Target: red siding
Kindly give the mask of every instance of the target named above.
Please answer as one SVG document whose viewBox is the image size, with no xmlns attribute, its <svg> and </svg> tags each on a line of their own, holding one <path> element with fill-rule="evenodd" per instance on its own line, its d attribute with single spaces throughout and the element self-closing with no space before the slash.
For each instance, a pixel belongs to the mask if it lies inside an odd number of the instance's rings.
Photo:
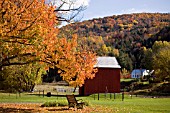
<svg viewBox="0 0 170 113">
<path fill-rule="evenodd" d="M 82 95 L 88 95 L 96 93 L 105 93 L 107 90 L 107 93 L 119 93 L 120 91 L 120 69 L 108 68 L 99 68 L 97 74 L 96 72 L 96 76 L 92 79 L 90 79 L 86 80 L 84 86 L 79 88 L 79 94 Z"/>
</svg>

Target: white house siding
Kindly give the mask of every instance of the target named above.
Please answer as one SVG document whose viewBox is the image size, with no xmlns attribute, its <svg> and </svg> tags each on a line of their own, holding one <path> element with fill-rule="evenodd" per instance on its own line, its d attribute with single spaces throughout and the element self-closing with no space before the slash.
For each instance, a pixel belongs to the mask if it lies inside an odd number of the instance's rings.
<svg viewBox="0 0 170 113">
<path fill-rule="evenodd" d="M 149 75 L 149 70 L 143 69 L 134 69 L 131 74 L 131 78 L 141 78 L 141 76 L 145 76 Z"/>
</svg>

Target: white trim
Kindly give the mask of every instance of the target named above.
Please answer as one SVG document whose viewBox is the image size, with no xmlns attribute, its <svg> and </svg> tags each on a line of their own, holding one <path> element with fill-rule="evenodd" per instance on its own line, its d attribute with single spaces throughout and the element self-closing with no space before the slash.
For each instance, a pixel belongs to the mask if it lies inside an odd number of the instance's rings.
<svg viewBox="0 0 170 113">
<path fill-rule="evenodd" d="M 94 67 L 98 67 L 101 68 L 99 67 L 106 68 L 121 68 L 120 65 L 94 65 Z"/>
</svg>

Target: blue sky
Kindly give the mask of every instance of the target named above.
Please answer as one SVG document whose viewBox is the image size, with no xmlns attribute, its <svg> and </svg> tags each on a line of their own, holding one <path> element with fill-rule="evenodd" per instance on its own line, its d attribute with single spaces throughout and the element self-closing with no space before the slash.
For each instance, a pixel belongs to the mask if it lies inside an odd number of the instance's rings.
<svg viewBox="0 0 170 113">
<path fill-rule="evenodd" d="M 157 12 L 162 13 L 170 13 L 170 0 L 82 0 L 85 1 L 87 5 L 88 3 L 86 10 L 85 10 L 80 14 L 84 16 L 83 17 L 82 20 L 86 20 L 96 18 L 108 16 L 124 14 L 138 13 L 145 12 L 153 13 Z"/>
</svg>

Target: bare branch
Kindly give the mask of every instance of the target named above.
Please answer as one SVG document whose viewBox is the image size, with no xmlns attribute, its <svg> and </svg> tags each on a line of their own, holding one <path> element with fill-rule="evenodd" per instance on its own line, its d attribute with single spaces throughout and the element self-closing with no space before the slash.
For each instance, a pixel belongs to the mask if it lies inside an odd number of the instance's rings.
<svg viewBox="0 0 170 113">
<path fill-rule="evenodd" d="M 24 61 L 19 61 L 15 62 L 14 60 L 14 62 L 10 62 L 10 60 L 12 60 L 16 58 L 22 58 L 28 56 L 32 56 L 32 57 L 36 56 L 30 53 L 26 53 L 24 54 L 20 54 L 9 56 L 4 59 L 2 59 L 2 61 L 0 63 L 0 67 L 8 66 L 13 65 L 22 65 L 31 63 L 37 61 L 36 59 L 32 60 L 25 61 L 23 62 Z"/>
<path fill-rule="evenodd" d="M 85 7 L 81 6 L 77 8 L 73 8 L 63 9 L 59 8 L 61 9 L 58 8 L 53 11 L 57 12 L 62 11 L 62 12 L 66 11 L 64 12 L 73 11 L 79 11 L 79 12 L 83 10 L 84 8 Z"/>
<path fill-rule="evenodd" d="M 66 0 L 60 0 L 61 3 L 60 3 L 54 11 L 57 12 L 58 12 L 57 15 L 57 20 L 63 22 L 67 22 L 69 23 L 77 17 L 77 15 L 81 14 L 79 13 L 86 9 L 86 6 L 80 5 L 82 6 L 75 7 L 76 1 L 71 0 L 67 2 Z M 55 0 L 53 5 L 57 5 L 55 3 Z M 67 6 L 67 8 L 64 7 Z"/>
<path fill-rule="evenodd" d="M 61 9 L 64 5 L 65 4 L 67 3 L 64 1 L 63 2 L 57 9 Z"/>
</svg>

